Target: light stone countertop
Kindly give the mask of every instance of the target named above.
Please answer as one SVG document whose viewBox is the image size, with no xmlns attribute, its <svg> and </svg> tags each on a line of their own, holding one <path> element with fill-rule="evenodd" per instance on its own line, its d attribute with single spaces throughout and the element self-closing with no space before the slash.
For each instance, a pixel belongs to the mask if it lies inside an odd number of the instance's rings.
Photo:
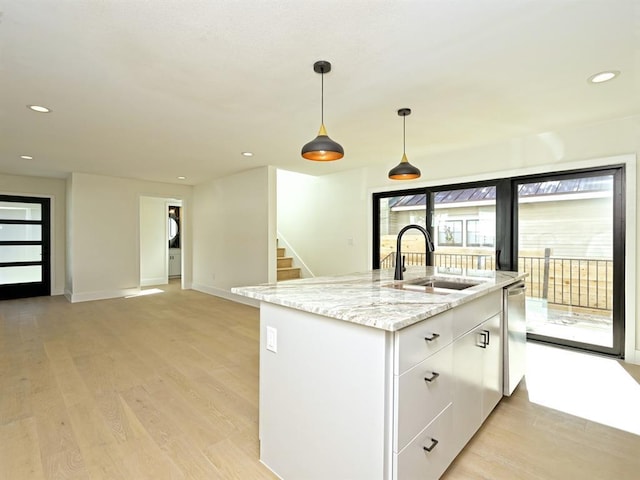
<svg viewBox="0 0 640 480">
<path fill-rule="evenodd" d="M 519 279 L 524 278 L 526 274 L 516 272 L 460 269 L 454 268 L 416 266 L 407 268 L 403 281 L 393 281 L 394 269 L 377 270 L 353 274 L 284 281 L 273 284 L 232 288 L 232 293 L 266 302 L 388 331 L 396 331 L 513 283 Z M 475 286 L 459 291 L 441 291 L 437 293 L 438 289 L 417 291 L 400 288 L 403 284 L 429 277 L 455 282 L 478 282 Z"/>
</svg>

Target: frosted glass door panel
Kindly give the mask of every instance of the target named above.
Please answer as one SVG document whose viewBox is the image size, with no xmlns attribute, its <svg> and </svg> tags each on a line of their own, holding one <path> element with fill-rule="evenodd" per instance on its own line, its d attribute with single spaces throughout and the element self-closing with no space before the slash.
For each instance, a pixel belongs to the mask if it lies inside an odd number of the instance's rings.
<svg viewBox="0 0 640 480">
<path fill-rule="evenodd" d="M 7 262 L 41 262 L 42 245 L 0 245 L 0 263 Z"/>
<path fill-rule="evenodd" d="M 2 224 L 0 227 L 0 241 L 21 241 L 25 240 L 30 241 L 42 241 L 42 229 L 41 225 L 17 224 Z"/>
<path fill-rule="evenodd" d="M 42 220 L 42 209 L 40 204 L 31 203 L 9 202 L 4 202 L 0 202 L 0 220 Z"/>
<path fill-rule="evenodd" d="M 0 285 L 4 285 L 35 282 L 42 282 L 42 266 L 19 266 L 17 267 L 4 267 L 0 268 Z"/>
</svg>

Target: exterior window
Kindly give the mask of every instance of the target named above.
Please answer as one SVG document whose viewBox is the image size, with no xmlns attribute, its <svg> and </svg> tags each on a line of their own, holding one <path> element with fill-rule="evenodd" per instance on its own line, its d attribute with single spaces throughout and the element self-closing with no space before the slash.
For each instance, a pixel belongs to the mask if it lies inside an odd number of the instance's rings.
<svg viewBox="0 0 640 480">
<path fill-rule="evenodd" d="M 467 246 L 480 247 L 493 247 L 495 242 L 494 241 L 495 236 L 492 232 L 482 231 L 482 225 L 480 220 L 467 220 L 466 224 L 467 228 Z M 493 231 L 495 231 L 495 226 L 492 224 Z"/>
<path fill-rule="evenodd" d="M 438 245 L 443 246 L 462 246 L 462 220 L 447 220 L 438 224 Z"/>
</svg>

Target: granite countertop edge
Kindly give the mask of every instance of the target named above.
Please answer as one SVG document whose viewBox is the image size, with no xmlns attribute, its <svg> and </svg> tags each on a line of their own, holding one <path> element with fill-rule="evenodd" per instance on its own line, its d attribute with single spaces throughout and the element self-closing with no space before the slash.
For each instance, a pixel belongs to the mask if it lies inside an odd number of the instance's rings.
<svg viewBox="0 0 640 480">
<path fill-rule="evenodd" d="M 528 275 L 524 273 L 501 271 L 473 270 L 424 266 L 408 268 L 403 281 L 393 281 L 393 270 L 375 270 L 367 272 L 284 281 L 276 283 L 232 288 L 232 293 L 265 302 L 387 331 L 396 331 L 510 285 Z M 467 289 L 444 294 L 428 293 L 397 288 L 401 284 L 435 276 L 453 282 L 473 282 L 478 284 Z"/>
</svg>

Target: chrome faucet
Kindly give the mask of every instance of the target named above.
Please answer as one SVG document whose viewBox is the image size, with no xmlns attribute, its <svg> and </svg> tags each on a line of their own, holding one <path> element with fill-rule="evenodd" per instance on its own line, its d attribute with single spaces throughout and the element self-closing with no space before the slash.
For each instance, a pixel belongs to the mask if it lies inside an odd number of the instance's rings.
<svg viewBox="0 0 640 480">
<path fill-rule="evenodd" d="M 406 269 L 404 264 L 405 260 L 401 253 L 401 240 L 404 233 L 410 229 L 416 229 L 420 231 L 425 238 L 425 244 L 426 252 L 434 252 L 434 246 L 432 242 L 428 231 L 422 226 L 415 224 L 411 224 L 402 228 L 398 234 L 397 239 L 394 280 L 403 280 L 403 273 Z"/>
</svg>

